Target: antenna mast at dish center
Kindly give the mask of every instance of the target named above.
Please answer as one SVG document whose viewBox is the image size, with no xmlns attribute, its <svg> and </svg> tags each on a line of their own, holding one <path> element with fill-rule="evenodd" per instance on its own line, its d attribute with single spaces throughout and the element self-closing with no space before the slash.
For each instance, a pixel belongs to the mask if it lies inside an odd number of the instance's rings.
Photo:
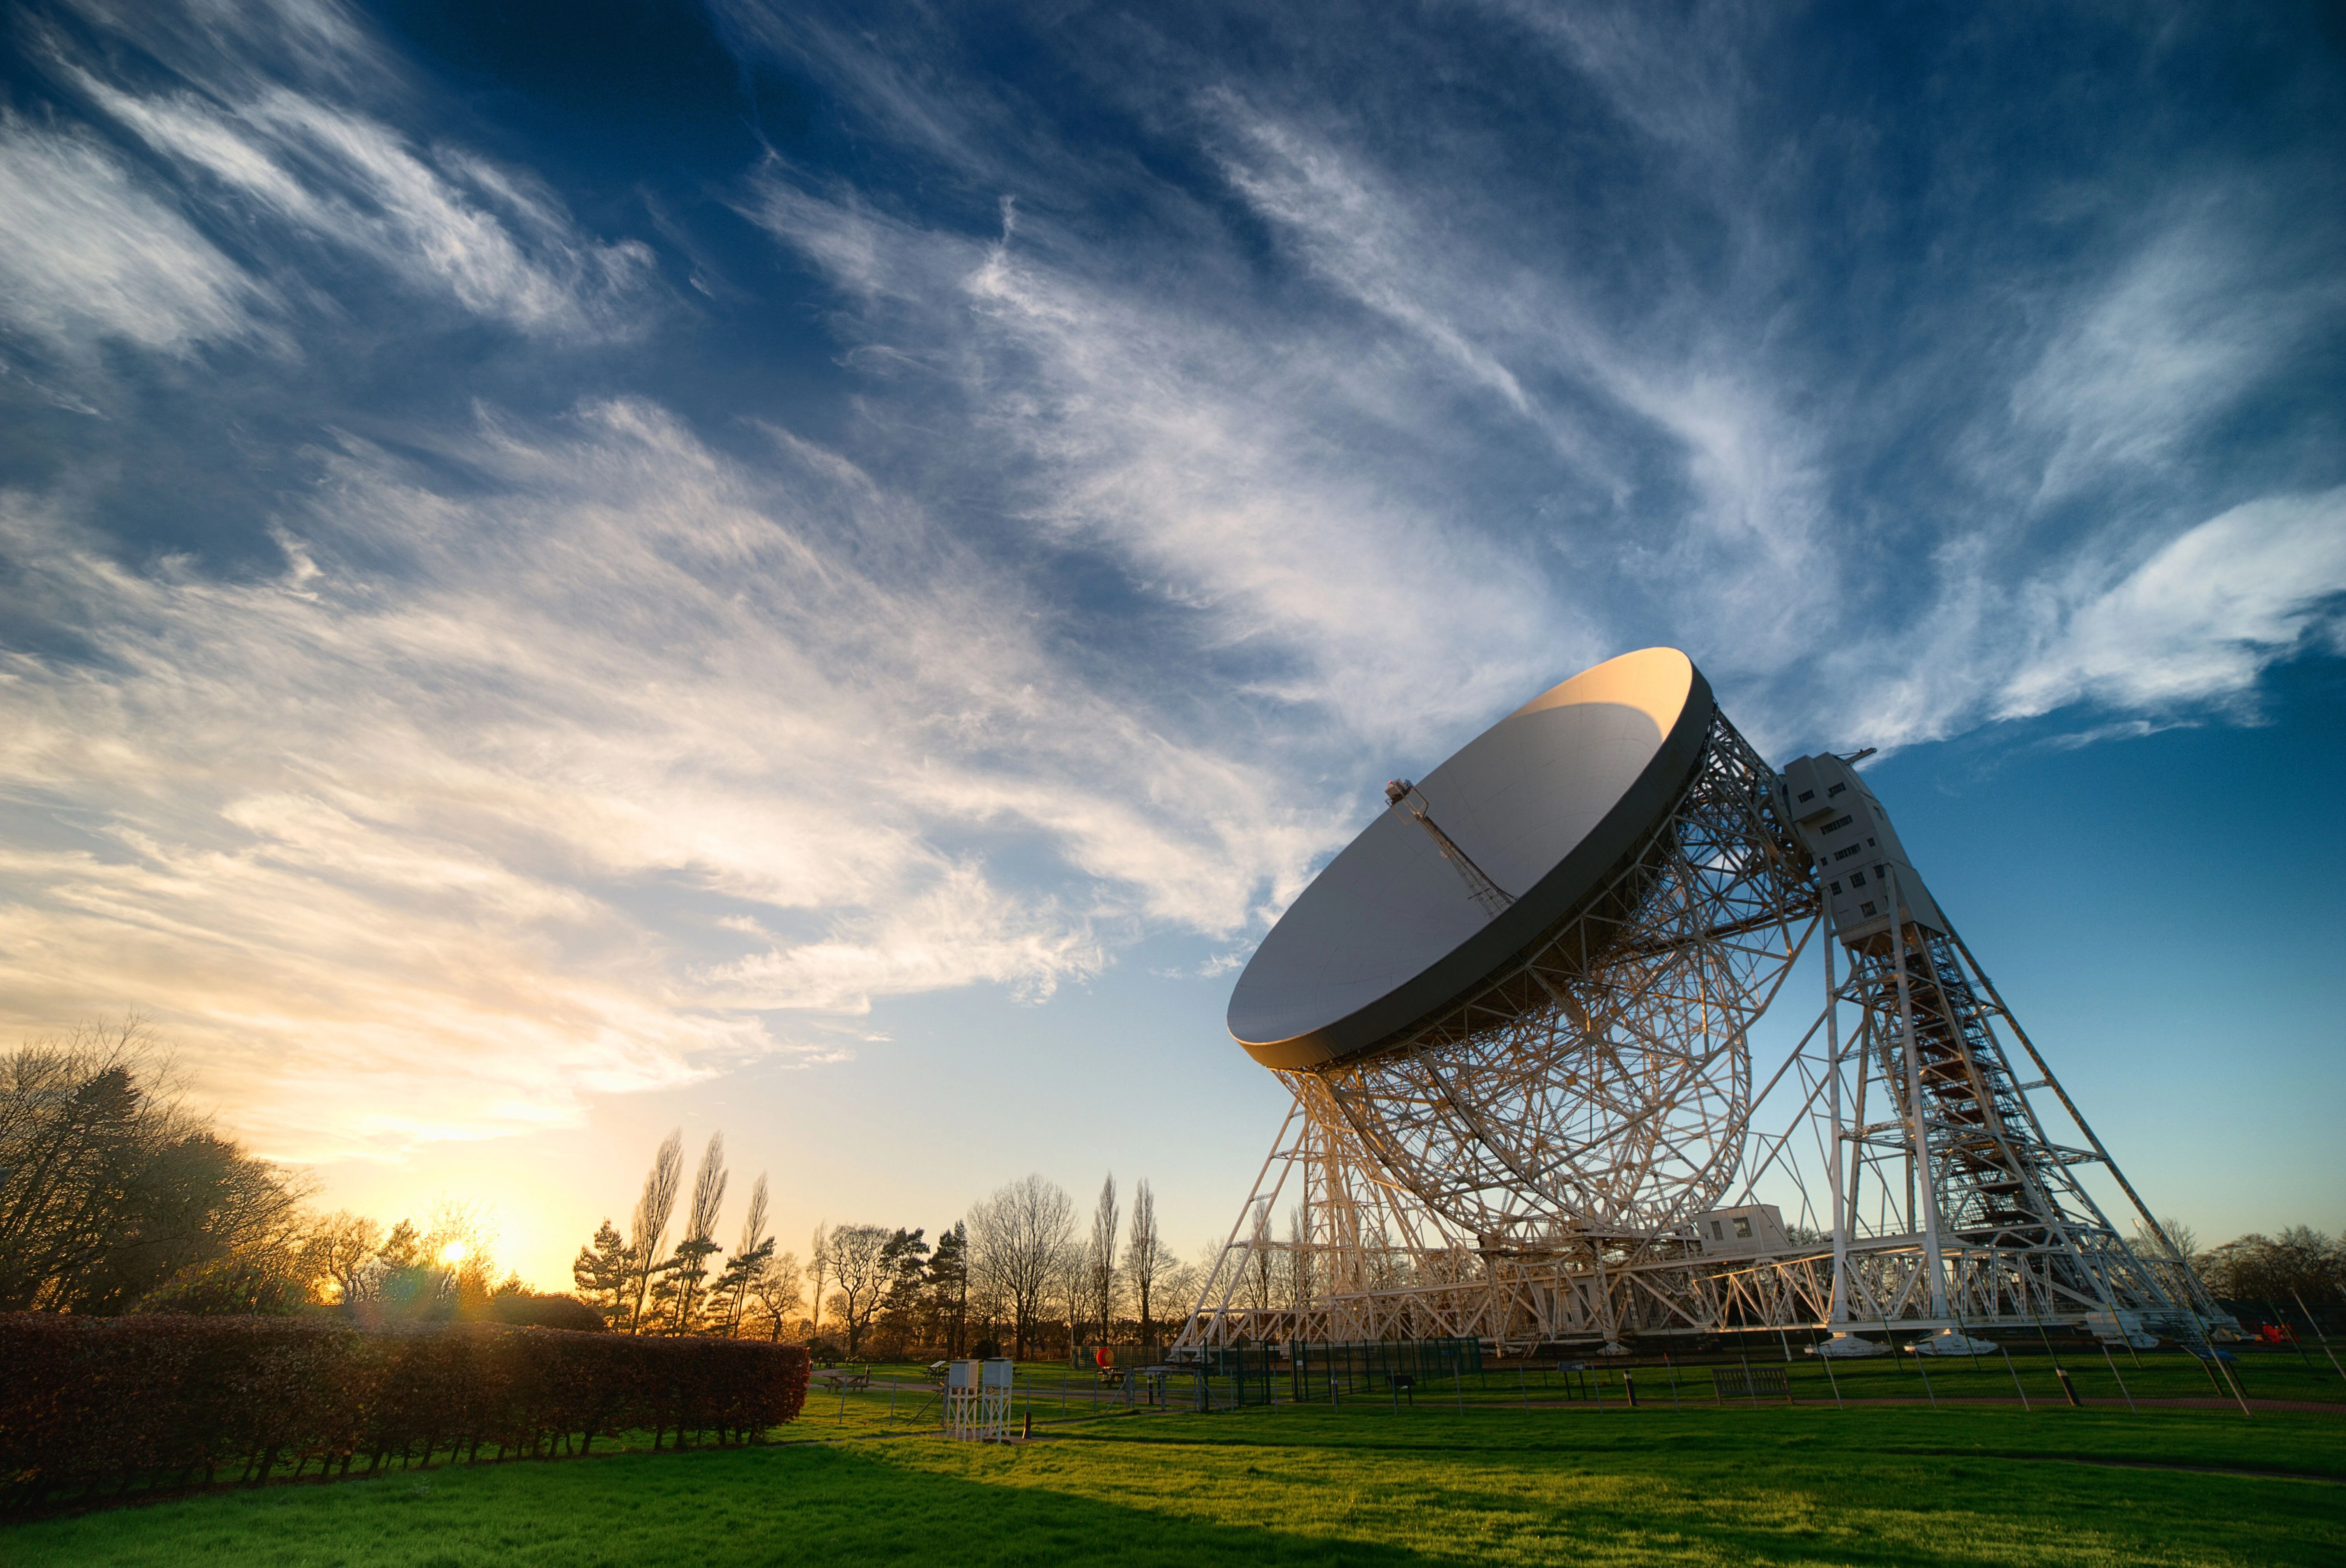
<svg viewBox="0 0 2346 1568">
<path fill-rule="evenodd" d="M 1176 1351 L 1232 1340 L 1478 1337 L 1508 1347 L 1795 1326 L 1834 1329 L 1833 1349 L 1867 1353 L 1853 1328 L 1927 1329 L 2069 1321 L 2115 1339 L 2157 1327 L 2196 1337 L 2220 1315 L 2188 1268 L 2130 1248 L 2077 1173 L 2100 1166 L 2153 1237 L 2158 1227 L 1913 870 L 1852 759 L 1802 757 L 1779 775 L 1739 736 L 1683 653 L 1655 648 L 1609 660 L 1528 702 L 1425 778 L 1388 786 L 1388 809 L 1330 864 L 1267 935 L 1232 994 L 1231 1033 L 1290 1090 L 1292 1105 Z M 1823 949 L 1827 1003 L 1800 1044 L 1756 1085 L 1749 1035 L 1811 941 Z M 1761 1183 L 1799 1197 L 1793 1222 L 1757 1196 Z M 2056 1141 L 2034 1096 L 2056 1101 L 2069 1143 Z"/>
</svg>

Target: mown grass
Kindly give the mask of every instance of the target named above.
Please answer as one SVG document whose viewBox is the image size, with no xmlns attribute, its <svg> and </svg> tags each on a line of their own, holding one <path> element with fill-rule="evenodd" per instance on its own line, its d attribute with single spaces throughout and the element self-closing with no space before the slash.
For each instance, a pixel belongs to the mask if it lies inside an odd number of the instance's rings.
<svg viewBox="0 0 2346 1568">
<path fill-rule="evenodd" d="M 1654 1409 L 1402 1410 L 1370 1401 L 1235 1414 L 1117 1416 L 1048 1427 L 1049 1440 L 1011 1448 L 954 1445 L 899 1416 L 891 1437 L 880 1395 L 855 1395 L 843 1430 L 821 1400 L 782 1440 L 863 1432 L 847 1441 L 401 1472 L 334 1485 L 277 1487 L 43 1521 L 0 1531 L 0 1559 L 14 1564 L 630 1564 L 682 1553 L 698 1565 L 837 1563 L 1413 1564 L 1520 1563 L 2278 1564 L 2346 1562 L 2346 1423 L 2334 1415 L 2051 1408 Z"/>
</svg>

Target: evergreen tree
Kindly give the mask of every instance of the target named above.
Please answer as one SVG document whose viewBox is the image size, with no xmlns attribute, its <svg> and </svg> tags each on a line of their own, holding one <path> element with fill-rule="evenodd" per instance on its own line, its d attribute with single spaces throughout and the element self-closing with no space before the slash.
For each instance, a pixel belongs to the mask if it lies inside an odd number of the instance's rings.
<svg viewBox="0 0 2346 1568">
<path fill-rule="evenodd" d="M 927 1280 L 926 1258 L 930 1251 L 922 1228 L 896 1229 L 880 1251 L 882 1282 L 878 1314 L 883 1338 L 897 1349 L 913 1335 L 917 1313 L 925 1298 Z"/>
<path fill-rule="evenodd" d="M 775 1238 L 770 1235 L 748 1251 L 737 1251 L 730 1255 L 709 1292 L 710 1303 L 709 1324 L 711 1331 L 738 1338 L 750 1291 L 762 1275 L 774 1256 Z"/>
<path fill-rule="evenodd" d="M 933 1341 L 940 1343 L 948 1358 L 962 1354 L 966 1318 L 969 1283 L 968 1232 L 965 1222 L 958 1222 L 942 1233 L 928 1263 L 928 1298 Z"/>
<path fill-rule="evenodd" d="M 739 1243 L 709 1292 L 716 1328 L 729 1337 L 738 1337 L 751 1287 L 773 1256 L 776 1238 L 765 1231 L 769 1212 L 768 1179 L 762 1171 L 755 1180 Z"/>
<path fill-rule="evenodd" d="M 579 1297 L 595 1308 L 613 1329 L 622 1329 L 628 1320 L 638 1260 L 608 1217 L 602 1222 L 590 1247 L 583 1247 L 573 1265 L 574 1279 Z"/>
</svg>

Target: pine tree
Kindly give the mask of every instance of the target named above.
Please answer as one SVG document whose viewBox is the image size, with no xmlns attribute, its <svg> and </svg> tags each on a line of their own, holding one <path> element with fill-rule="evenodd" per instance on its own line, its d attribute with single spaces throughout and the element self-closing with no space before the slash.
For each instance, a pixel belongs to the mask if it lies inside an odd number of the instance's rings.
<svg viewBox="0 0 2346 1568">
<path fill-rule="evenodd" d="M 633 1252 L 608 1217 L 604 1219 L 590 1247 L 583 1247 L 573 1265 L 574 1279 L 579 1297 L 595 1308 L 613 1329 L 622 1329 L 628 1319 L 638 1263 Z"/>
<path fill-rule="evenodd" d="M 968 1238 L 966 1222 L 958 1222 L 942 1233 L 928 1263 L 929 1311 L 937 1329 L 935 1336 L 949 1358 L 962 1353 L 969 1284 Z"/>
<path fill-rule="evenodd" d="M 754 1184 L 739 1243 L 709 1292 L 718 1327 L 729 1337 L 738 1336 L 750 1289 L 774 1255 L 776 1237 L 765 1233 L 769 1207 L 767 1176 L 761 1171 Z"/>
<path fill-rule="evenodd" d="M 769 1235 L 754 1248 L 731 1254 L 709 1290 L 711 1331 L 738 1338 L 750 1291 L 774 1257 L 775 1238 Z"/>
<path fill-rule="evenodd" d="M 925 1296 L 929 1247 L 923 1238 L 924 1230 L 897 1228 L 881 1250 L 880 1262 L 883 1281 L 878 1306 L 883 1338 L 897 1347 L 913 1332 L 914 1316 Z"/>
</svg>

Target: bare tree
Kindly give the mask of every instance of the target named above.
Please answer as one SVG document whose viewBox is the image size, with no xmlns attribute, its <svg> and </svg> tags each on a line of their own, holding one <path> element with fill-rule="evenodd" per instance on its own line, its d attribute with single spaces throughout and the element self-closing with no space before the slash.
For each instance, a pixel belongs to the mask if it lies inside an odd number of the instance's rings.
<svg viewBox="0 0 2346 1568">
<path fill-rule="evenodd" d="M 2254 1232 L 2208 1250 L 2201 1258 L 2201 1273 L 2211 1293 L 2219 1298 L 2271 1306 L 2300 1300 L 2307 1307 L 2328 1307 L 2346 1298 L 2346 1245 L 2302 1225 L 2287 1227 L 2272 1237 Z"/>
<path fill-rule="evenodd" d="M 678 1244 L 670 1267 L 676 1290 L 673 1327 L 676 1333 L 688 1333 L 696 1328 L 709 1257 L 720 1249 L 714 1237 L 729 1177 L 724 1159 L 722 1130 L 712 1133 L 697 1170 L 685 1235 Z"/>
<path fill-rule="evenodd" d="M 1075 1223 L 1073 1204 L 1066 1193 L 1037 1173 L 999 1188 L 992 1196 L 973 1206 L 970 1216 L 974 1295 L 987 1289 L 996 1291 L 1012 1316 L 1016 1357 L 1025 1358 L 1040 1313 L 1069 1248 Z"/>
<path fill-rule="evenodd" d="M 1164 1254 L 1157 1286 L 1159 1294 L 1179 1316 L 1168 1319 L 1164 1327 L 1169 1331 L 1186 1328 L 1190 1316 L 1208 1288 L 1213 1271 L 1208 1265 L 1177 1258 L 1169 1250 Z"/>
<path fill-rule="evenodd" d="M 333 1286 L 339 1303 L 352 1304 L 359 1298 L 362 1278 L 384 1238 L 379 1222 L 343 1209 L 312 1221 L 301 1245 L 304 1266 L 314 1278 L 324 1278 Z"/>
<path fill-rule="evenodd" d="M 872 1224 L 838 1227 L 829 1237 L 830 1272 L 836 1288 L 831 1298 L 847 1328 L 846 1354 L 852 1359 L 859 1350 L 863 1334 L 879 1307 L 892 1273 L 893 1259 L 886 1252 L 892 1233 Z"/>
<path fill-rule="evenodd" d="M 1080 1322 L 1086 1313 L 1090 1289 L 1086 1244 L 1071 1237 L 1056 1256 L 1040 1322 L 1058 1321 L 1064 1327 L 1071 1354 Z"/>
<path fill-rule="evenodd" d="M 801 1268 L 795 1253 L 787 1252 L 769 1257 L 750 1285 L 749 1295 L 755 1307 L 755 1319 L 766 1326 L 770 1339 L 780 1340 L 795 1327 L 790 1320 L 803 1300 Z M 773 1238 L 768 1237 L 765 1244 L 770 1247 Z"/>
<path fill-rule="evenodd" d="M 629 1248 L 638 1264 L 629 1322 L 629 1331 L 641 1333 L 646 1306 L 655 1277 L 666 1267 L 660 1262 L 680 1186 L 682 1171 L 681 1130 L 678 1126 L 660 1144 L 631 1219 Z"/>
<path fill-rule="evenodd" d="M 825 1288 L 830 1268 L 829 1239 L 826 1225 L 819 1223 L 812 1235 L 808 1268 L 812 1288 L 810 1325 L 810 1336 L 819 1337 L 826 1302 Z"/>
<path fill-rule="evenodd" d="M 1289 1226 L 1289 1242 L 1281 1272 L 1291 1308 L 1300 1315 L 1311 1308 L 1316 1288 L 1311 1251 L 1307 1244 L 1309 1228 L 1305 1207 L 1300 1202 L 1290 1212 Z"/>
<path fill-rule="evenodd" d="M 484 1307 L 490 1296 L 495 1271 L 494 1247 L 500 1237 L 489 1205 L 478 1200 L 461 1200 L 444 1196 L 432 1206 L 419 1247 L 423 1262 L 444 1270 L 458 1309 L 476 1309 Z"/>
<path fill-rule="evenodd" d="M 1103 1342 L 1110 1338 L 1117 1282 L 1116 1253 L 1120 1216 L 1113 1175 L 1109 1173 L 1105 1180 L 1095 1210 L 1086 1260 L 1086 1306 L 1098 1325 L 1098 1339 Z"/>
<path fill-rule="evenodd" d="M 1140 1341 L 1145 1347 L 1151 1342 L 1152 1290 L 1166 1267 L 1151 1188 L 1145 1177 L 1137 1183 L 1125 1255 L 1125 1268 L 1137 1299 Z"/>
<path fill-rule="evenodd" d="M 1275 1247 L 1273 1226 L 1269 1201 L 1265 1200 L 1254 1213 L 1250 1235 L 1250 1245 L 1245 1259 L 1243 1283 L 1252 1308 L 1258 1311 L 1267 1311 L 1272 1304 L 1275 1272 Z"/>
<path fill-rule="evenodd" d="M 2159 1218 L 2155 1227 L 2140 1218 L 2136 1223 L 2136 1249 L 2141 1253 L 2193 1267 L 2199 1254 L 2196 1232 L 2182 1221 L 2170 1217 Z"/>
</svg>

